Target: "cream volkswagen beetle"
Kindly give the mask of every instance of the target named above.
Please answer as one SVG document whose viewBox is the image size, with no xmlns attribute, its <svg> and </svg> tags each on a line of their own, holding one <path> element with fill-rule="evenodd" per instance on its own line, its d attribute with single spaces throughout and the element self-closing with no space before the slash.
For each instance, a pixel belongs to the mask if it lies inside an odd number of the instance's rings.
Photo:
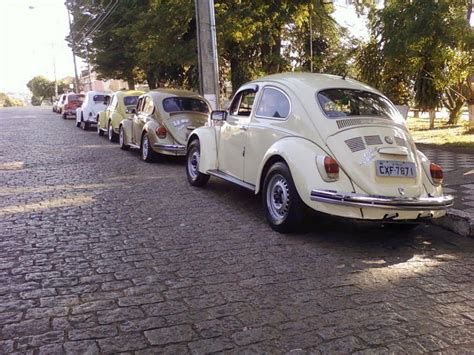
<svg viewBox="0 0 474 355">
<path fill-rule="evenodd" d="M 443 195 L 441 184 L 444 175 L 440 167 L 432 163 L 417 149 L 401 115 L 389 100 L 378 91 L 355 80 L 331 75 L 300 73 L 283 73 L 262 78 L 244 85 L 236 92 L 228 111 L 212 111 L 209 125 L 194 130 L 189 136 L 187 154 L 187 177 L 192 186 L 205 186 L 210 176 L 218 177 L 261 194 L 266 218 L 273 229 L 284 232 L 294 229 L 301 221 L 306 207 L 328 214 L 358 219 L 388 222 L 401 222 L 408 227 L 427 218 L 441 218 L 452 203 L 453 197 Z"/>
<path fill-rule="evenodd" d="M 127 151 L 130 147 L 140 149 L 142 160 L 149 162 L 153 161 L 157 154 L 182 156 L 186 155 L 186 141 L 191 131 L 198 127 L 205 125 L 208 121 L 210 109 L 209 103 L 200 95 L 187 90 L 165 89 L 155 89 L 139 97 L 135 114 L 122 120 L 119 125 L 119 144 L 122 149 Z"/>
</svg>

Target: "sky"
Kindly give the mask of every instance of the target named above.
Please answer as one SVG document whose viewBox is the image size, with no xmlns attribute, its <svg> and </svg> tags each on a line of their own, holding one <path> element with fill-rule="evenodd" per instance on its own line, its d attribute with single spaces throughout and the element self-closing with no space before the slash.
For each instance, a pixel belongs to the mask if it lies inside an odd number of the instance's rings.
<svg viewBox="0 0 474 355">
<path fill-rule="evenodd" d="M 56 78 L 60 79 L 66 76 L 73 76 L 74 72 L 72 58 L 72 52 L 65 42 L 65 38 L 69 31 L 67 12 L 63 0 L 0 0 L 0 92 L 29 92 L 25 84 L 36 75 L 42 75 L 54 81 L 54 64 L 56 68 Z"/>
<path fill-rule="evenodd" d="M 69 30 L 67 11 L 63 0 L 0 0 L 0 92 L 23 93 L 29 93 L 26 83 L 35 76 L 42 75 L 51 80 L 58 79 L 74 75 L 72 53 L 65 40 Z M 352 33 L 359 37 L 364 37 L 365 25 L 364 20 L 355 16 L 353 9 L 349 6 L 336 6 L 335 18 L 343 25 L 349 27 Z M 85 64 L 78 58 L 78 74 Z"/>
</svg>

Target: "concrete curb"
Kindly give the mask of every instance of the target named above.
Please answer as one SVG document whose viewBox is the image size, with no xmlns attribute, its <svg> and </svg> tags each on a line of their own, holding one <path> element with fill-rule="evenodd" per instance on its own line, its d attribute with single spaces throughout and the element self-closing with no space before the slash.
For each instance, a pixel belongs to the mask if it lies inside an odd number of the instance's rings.
<svg viewBox="0 0 474 355">
<path fill-rule="evenodd" d="M 448 209 L 447 213 L 444 217 L 435 219 L 432 220 L 432 223 L 454 232 L 462 236 L 474 238 L 474 219 L 470 214 L 457 209 L 452 208 Z"/>
</svg>

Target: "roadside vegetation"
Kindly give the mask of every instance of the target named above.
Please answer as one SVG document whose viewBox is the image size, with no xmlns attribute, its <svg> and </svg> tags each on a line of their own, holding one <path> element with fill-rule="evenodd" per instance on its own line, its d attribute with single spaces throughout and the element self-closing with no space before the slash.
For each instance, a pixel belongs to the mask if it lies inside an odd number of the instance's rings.
<svg viewBox="0 0 474 355">
<path fill-rule="evenodd" d="M 12 98 L 4 93 L 0 93 L 0 107 L 7 107 L 24 106 L 25 104 L 23 100 L 17 99 Z"/>
</svg>

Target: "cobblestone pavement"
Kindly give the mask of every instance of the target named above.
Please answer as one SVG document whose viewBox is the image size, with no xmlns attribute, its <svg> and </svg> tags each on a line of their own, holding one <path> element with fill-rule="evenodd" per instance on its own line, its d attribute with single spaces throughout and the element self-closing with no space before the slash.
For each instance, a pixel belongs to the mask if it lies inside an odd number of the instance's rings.
<svg viewBox="0 0 474 355">
<path fill-rule="evenodd" d="M 474 348 L 474 240 L 460 237 L 433 226 L 422 226 L 411 232 L 400 232 L 377 226 L 345 222 L 316 216 L 306 233 L 283 235 L 273 232 L 266 224 L 258 198 L 240 188 L 212 179 L 206 189 L 191 188 L 186 181 L 183 160 L 168 159 L 160 163 L 148 164 L 141 162 L 137 152 L 124 152 L 93 132 L 85 132 L 76 128 L 73 120 L 64 120 L 47 109 L 0 109 L 0 353 L 103 353 L 174 354 L 219 352 L 234 353 L 417 353 L 421 352 L 472 353 Z"/>
</svg>

